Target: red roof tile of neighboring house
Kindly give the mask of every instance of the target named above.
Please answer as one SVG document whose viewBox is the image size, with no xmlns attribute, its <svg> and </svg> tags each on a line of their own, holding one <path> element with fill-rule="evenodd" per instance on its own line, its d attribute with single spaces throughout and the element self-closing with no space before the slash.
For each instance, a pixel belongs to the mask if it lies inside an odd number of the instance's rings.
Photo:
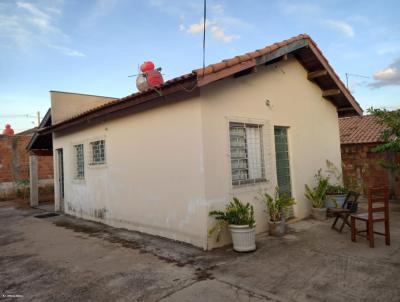
<svg viewBox="0 0 400 302">
<path fill-rule="evenodd" d="M 243 55 L 242 55 L 202 68 L 194 70 L 190 73 L 171 79 L 163 84 L 145 91 L 136 93 L 91 109 L 69 119 L 39 130 L 39 133 L 49 132 L 64 129 L 70 126 L 75 126 L 81 123 L 86 124 L 90 121 L 126 108 L 141 105 L 146 102 L 150 102 L 160 97 L 165 97 L 166 95 L 178 92 L 189 92 L 211 83 L 268 62 L 272 62 L 292 52 L 298 60 L 302 60 L 301 64 L 310 72 L 325 72 L 325 79 L 317 80 L 313 80 L 323 89 L 327 89 L 334 92 L 338 91 L 338 99 L 333 96 L 325 96 L 338 106 L 338 113 L 345 112 L 349 112 L 352 114 L 362 114 L 362 109 L 337 75 L 314 41 L 307 34 L 302 34 Z M 306 49 L 307 53 L 302 54 L 297 52 Z M 312 55 L 313 57 L 306 57 Z"/>
<path fill-rule="evenodd" d="M 371 115 L 365 116 L 357 116 L 353 117 L 341 118 L 339 120 L 340 138 L 341 144 L 356 144 L 373 143 L 382 142 L 381 136 L 382 132 L 386 129 L 386 126 L 379 123 L 376 117 Z"/>
</svg>

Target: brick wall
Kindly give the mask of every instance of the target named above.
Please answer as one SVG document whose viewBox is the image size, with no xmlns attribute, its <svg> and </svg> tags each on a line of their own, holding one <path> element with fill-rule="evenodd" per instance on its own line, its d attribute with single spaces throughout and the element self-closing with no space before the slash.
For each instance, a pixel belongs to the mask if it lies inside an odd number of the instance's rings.
<svg viewBox="0 0 400 302">
<path fill-rule="evenodd" d="M 353 183 L 357 183 L 361 187 L 364 194 L 367 194 L 368 188 L 375 186 L 390 186 L 390 173 L 379 164 L 379 160 L 388 160 L 388 153 L 377 153 L 370 150 L 376 145 L 372 144 L 355 144 L 351 145 L 341 145 L 342 164 L 344 183 L 348 186 Z M 396 197 L 400 200 L 400 176 L 396 175 L 393 180 L 392 189 L 395 193 Z M 396 159 L 400 162 L 400 156 Z"/>
<path fill-rule="evenodd" d="M 29 156 L 26 150 L 26 147 L 32 135 L 20 135 L 8 136 L 0 135 L 0 197 L 5 198 L 11 195 L 14 195 L 20 181 L 29 181 Z M 53 156 L 40 156 L 38 166 L 40 184 L 51 183 L 49 180 L 53 179 Z"/>
</svg>

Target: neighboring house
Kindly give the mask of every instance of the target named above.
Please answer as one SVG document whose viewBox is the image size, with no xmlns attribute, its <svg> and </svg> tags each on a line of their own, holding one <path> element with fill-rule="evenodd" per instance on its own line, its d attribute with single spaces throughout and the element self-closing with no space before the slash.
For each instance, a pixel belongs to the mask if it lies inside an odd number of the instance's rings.
<svg viewBox="0 0 400 302">
<path fill-rule="evenodd" d="M 235 196 L 254 205 L 258 233 L 267 230 L 267 217 L 260 193 L 273 191 L 276 184 L 293 195 L 297 202 L 293 210 L 294 217 L 303 218 L 309 215 L 310 205 L 304 196 L 304 184 L 313 184 L 315 172 L 324 167 L 327 159 L 340 166 L 341 161 L 338 116 L 362 115 L 362 110 L 335 73 L 312 39 L 306 35 L 300 35 L 256 51 L 214 64 L 168 81 L 159 87 L 112 100 L 101 97 L 55 92 L 51 93 L 53 125 L 38 130 L 40 135 L 53 134 L 56 180 L 55 184 L 56 208 L 69 214 L 119 227 L 140 231 L 186 242 L 207 249 L 217 246 L 214 238 L 209 238 L 208 231 L 214 221 L 208 214 L 210 210 L 223 208 Z M 230 239 L 226 235 L 218 245 L 226 244 Z"/>
<path fill-rule="evenodd" d="M 383 142 L 381 136 L 382 132 L 385 130 L 385 126 L 379 123 L 374 116 L 369 115 L 360 117 L 349 117 L 339 119 L 342 157 L 342 165 L 344 181 L 347 185 L 352 186 L 355 184 L 360 187 L 364 194 L 368 194 L 368 188 L 376 186 L 388 186 L 393 195 L 400 199 L 400 176 L 390 172 L 382 167 L 380 161 L 392 161 L 396 159 L 400 164 L 400 156 L 395 157 L 395 155 L 388 152 L 378 153 L 373 151 L 373 148 Z"/>
<path fill-rule="evenodd" d="M 28 200 L 29 196 L 29 157 L 26 151 L 26 147 L 37 129 L 32 129 L 13 135 L 0 135 L 0 199 L 8 199 L 18 197 L 23 197 L 24 192 Z M 38 185 L 40 188 L 40 199 L 45 200 L 51 198 L 53 185 L 53 157 L 42 157 L 38 162 Z"/>
</svg>

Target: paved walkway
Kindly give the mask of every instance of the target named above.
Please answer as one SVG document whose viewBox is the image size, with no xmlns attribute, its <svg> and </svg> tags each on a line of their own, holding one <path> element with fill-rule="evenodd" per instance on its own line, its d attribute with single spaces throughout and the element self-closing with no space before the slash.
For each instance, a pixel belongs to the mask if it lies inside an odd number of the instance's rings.
<svg viewBox="0 0 400 302">
<path fill-rule="evenodd" d="M 6 300 L 27 301 L 229 301 L 400 301 L 400 206 L 394 204 L 391 209 L 392 246 L 386 247 L 382 238 L 377 237 L 375 249 L 370 249 L 363 238 L 357 243 L 351 243 L 349 229 L 341 235 L 330 229 L 330 222 L 302 221 L 292 224 L 289 233 L 283 238 L 273 238 L 266 235 L 257 236 L 257 252 L 246 254 L 237 254 L 229 248 L 208 252 L 204 252 L 188 245 L 124 230 L 110 228 L 103 225 L 63 216 L 58 216 L 39 219 L 34 216 L 43 212 L 39 209 L 31 209 L 12 202 L 0 202 L 0 301 L 3 295 L 17 298 L 6 298 Z"/>
</svg>

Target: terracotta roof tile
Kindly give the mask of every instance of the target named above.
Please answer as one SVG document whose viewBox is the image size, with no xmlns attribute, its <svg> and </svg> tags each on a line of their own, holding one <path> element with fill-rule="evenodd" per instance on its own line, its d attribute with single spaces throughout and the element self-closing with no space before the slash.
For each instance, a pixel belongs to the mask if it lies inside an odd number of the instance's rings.
<svg viewBox="0 0 400 302">
<path fill-rule="evenodd" d="M 208 75 L 215 72 L 220 71 L 226 68 L 228 68 L 246 61 L 252 60 L 291 43 L 297 41 L 304 39 L 312 39 L 308 35 L 304 34 L 299 35 L 291 38 L 278 43 L 276 43 L 254 51 L 228 59 L 225 59 L 220 62 L 213 64 L 208 65 L 204 70 L 201 68 L 192 71 L 199 76 Z"/>
<path fill-rule="evenodd" d="M 379 123 L 375 116 L 368 115 L 366 116 L 360 116 L 341 118 L 339 120 L 340 136 L 341 144 L 354 144 L 373 143 L 382 142 L 381 135 L 386 128 L 387 127 Z"/>
<path fill-rule="evenodd" d="M 362 112 L 362 110 L 334 71 L 329 64 L 329 63 L 324 57 L 315 42 L 306 34 L 301 34 L 278 43 L 273 44 L 249 53 L 233 57 L 214 64 L 211 64 L 204 68 L 195 69 L 190 73 L 177 77 L 167 81 L 163 84 L 154 88 L 158 89 L 162 89 L 165 87 L 175 85 L 179 85 L 188 79 L 198 79 L 206 76 L 240 64 L 249 63 L 257 58 L 289 44 L 306 38 L 310 44 L 314 46 L 321 56 L 326 62 L 329 68 L 340 83 L 341 89 L 345 90 L 348 94 L 349 101 L 354 102 L 353 106 L 357 112 Z M 65 124 L 76 119 L 83 117 L 86 115 L 96 111 L 100 111 L 105 108 L 114 106 L 117 103 L 126 102 L 138 99 L 145 96 L 149 93 L 155 90 L 152 88 L 142 92 L 138 92 L 102 105 L 81 113 L 69 119 L 53 125 L 49 128 L 57 128 L 58 124 Z"/>
</svg>

